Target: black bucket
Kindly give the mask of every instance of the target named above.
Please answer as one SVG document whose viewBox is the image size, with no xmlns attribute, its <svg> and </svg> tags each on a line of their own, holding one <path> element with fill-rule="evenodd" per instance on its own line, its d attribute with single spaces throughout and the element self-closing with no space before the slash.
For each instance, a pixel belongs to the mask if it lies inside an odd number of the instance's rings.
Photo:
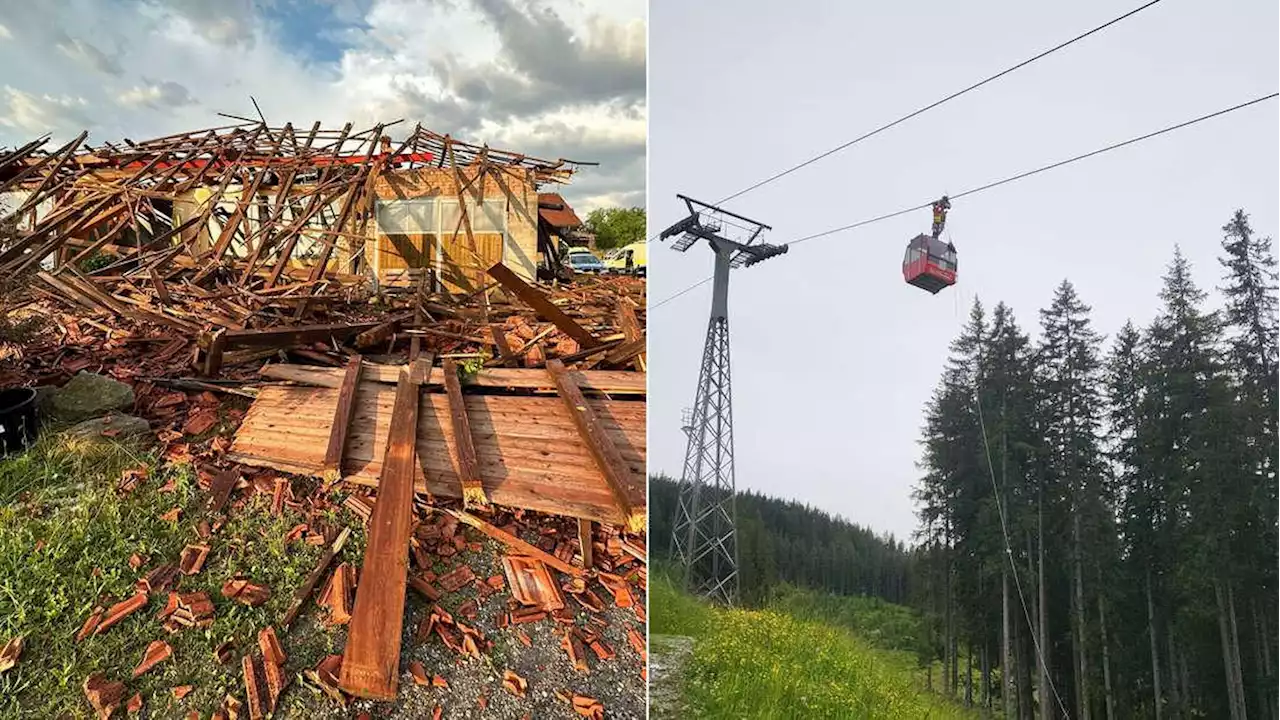
<svg viewBox="0 0 1280 720">
<path fill-rule="evenodd" d="M 0 390 L 0 455 L 5 455 L 25 449 L 35 438 L 37 433 L 36 390 L 29 388 L 12 388 Z"/>
</svg>

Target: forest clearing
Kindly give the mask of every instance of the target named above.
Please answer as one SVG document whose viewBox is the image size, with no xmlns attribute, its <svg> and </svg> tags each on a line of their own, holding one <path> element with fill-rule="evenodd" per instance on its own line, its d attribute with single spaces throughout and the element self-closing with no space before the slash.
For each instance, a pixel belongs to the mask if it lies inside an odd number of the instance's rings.
<svg viewBox="0 0 1280 720">
<path fill-rule="evenodd" d="M 719 608 L 681 593 L 670 578 L 656 573 L 650 582 L 653 599 L 651 663 L 655 670 L 664 660 L 664 653 L 692 647 L 688 657 L 679 659 L 680 674 L 669 679 L 670 685 L 653 691 L 650 717 L 752 718 L 833 717 L 866 718 L 935 718 L 939 720 L 977 718 L 977 714 L 924 689 L 924 670 L 917 667 L 911 653 L 882 647 L 895 638 L 881 638 L 880 647 L 835 622 L 815 617 L 804 619 L 791 613 L 785 600 L 761 610 Z"/>
</svg>

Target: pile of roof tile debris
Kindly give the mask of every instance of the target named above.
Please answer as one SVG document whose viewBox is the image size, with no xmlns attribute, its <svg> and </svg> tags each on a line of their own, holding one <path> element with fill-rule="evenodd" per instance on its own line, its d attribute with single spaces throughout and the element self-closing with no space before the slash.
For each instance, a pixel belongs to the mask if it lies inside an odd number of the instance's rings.
<svg viewBox="0 0 1280 720">
<path fill-rule="evenodd" d="M 210 626 L 223 602 L 260 605 L 276 592 L 292 594 L 289 612 L 257 637 L 257 649 L 224 643 L 213 650 L 219 663 L 240 660 L 245 696 L 226 698 L 213 718 L 264 717 L 293 677 L 285 672 L 287 631 L 305 610 L 350 632 L 344 654 L 322 658 L 299 676 L 335 701 L 397 698 L 406 597 L 410 588 L 432 606 L 413 635 L 417 643 L 439 642 L 462 657 L 480 657 L 493 645 L 478 621 L 478 602 L 505 590 L 511 596 L 490 626 L 528 645 L 530 623 L 554 624 L 566 662 L 581 672 L 620 659 L 603 635 L 608 607 L 629 609 L 636 622 L 623 630 L 643 678 L 645 557 L 645 285 L 635 277 L 591 278 L 552 288 L 479 251 L 466 207 L 493 184 L 512 202 L 546 182 L 566 181 L 576 163 L 550 162 L 462 143 L 419 127 L 393 148 L 383 128 L 321 132 L 318 123 L 308 133 L 251 124 L 89 149 L 84 135 L 50 152 L 44 139 L 0 156 L 0 195 L 20 189 L 22 200 L 7 213 L 18 229 L 0 249 L 0 277 L 31 276 L 29 300 L 57 329 L 0 362 L 0 380 L 8 384 L 58 384 L 80 371 L 102 372 L 135 388 L 135 413 L 149 420 L 169 459 L 195 462 L 211 515 L 198 526 L 202 541 L 144 571 L 133 596 L 93 612 L 78 638 L 99 634 L 157 600 L 159 628 L 169 633 Z M 362 252 L 374 243 L 379 185 L 424 172 L 451 177 L 460 210 L 449 262 L 420 271 L 412 284 L 388 295 Z M 285 540 L 326 548 L 313 573 L 297 588 L 267 588 L 246 577 L 228 577 L 218 598 L 181 591 L 182 577 L 201 573 L 225 516 L 258 497 L 306 516 Z M 85 696 L 101 716 L 141 705 L 122 681 L 95 675 L 84 681 Z M 352 490 L 343 506 L 365 521 L 368 537 L 364 558 L 339 558 L 352 528 L 338 526 L 329 490 L 339 483 Z M 506 548 L 501 573 L 482 578 L 460 559 L 486 536 Z M 604 717 L 601 701 L 556 688 L 567 709 L 583 717 Z M 156 639 L 133 671 L 136 678 L 170 657 L 169 644 Z M 448 686 L 439 668 L 405 667 L 418 685 Z M 519 698 L 537 681 L 506 670 L 502 687 Z M 294 474 L 317 478 L 314 492 L 296 498 Z"/>
</svg>

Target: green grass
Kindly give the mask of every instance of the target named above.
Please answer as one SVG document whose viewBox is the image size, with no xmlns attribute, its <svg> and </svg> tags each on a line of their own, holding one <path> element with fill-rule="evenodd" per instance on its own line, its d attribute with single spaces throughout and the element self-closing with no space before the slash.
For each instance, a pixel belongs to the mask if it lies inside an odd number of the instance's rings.
<svg viewBox="0 0 1280 720">
<path fill-rule="evenodd" d="M 215 661 L 212 650 L 224 639 L 234 638 L 242 651 L 256 646 L 257 631 L 269 624 L 278 624 L 295 590 L 312 568 L 322 550 L 304 543 L 283 544 L 283 536 L 304 518 L 288 509 L 278 518 L 270 514 L 266 497 L 230 512 L 228 523 L 205 542 L 213 548 L 201 573 L 181 580 L 182 592 L 206 591 L 215 604 L 216 620 L 210 628 L 191 628 L 169 636 L 155 617 L 165 603 L 163 595 L 152 596 L 149 605 L 103 633 L 78 643 L 73 638 L 95 605 L 108 606 L 131 595 L 137 578 L 161 562 L 176 562 L 183 546 L 199 540 L 195 528 L 204 515 L 207 492 L 198 488 L 194 471 L 187 465 L 161 467 L 152 453 L 117 444 L 69 446 L 51 432 L 26 453 L 0 461 L 0 645 L 15 635 L 24 635 L 26 646 L 18 666 L 0 676 L 0 717 L 88 717 L 91 710 L 80 689 L 84 678 L 96 671 L 126 683 L 128 695 L 140 691 L 152 717 L 178 717 L 195 708 L 207 715 L 228 692 L 243 698 L 238 660 L 224 667 Z M 284 642 L 289 658 L 285 672 L 291 676 L 333 649 L 334 634 L 313 630 L 305 614 Z M 257 609 L 221 598 L 221 584 L 238 572 L 271 589 L 272 599 Z M 128 679 L 150 641 L 164 639 L 174 648 L 173 656 L 137 680 Z M 150 476 L 130 493 L 116 489 L 123 470 L 147 466 Z M 196 689 L 180 702 L 168 690 L 187 683 Z M 176 524 L 159 518 L 174 506 L 184 510 Z M 136 572 L 127 561 L 134 552 L 149 560 Z M 353 533 L 348 549 L 364 544 L 363 533 Z M 172 479 L 173 490 L 159 489 Z"/>
<path fill-rule="evenodd" d="M 781 609 L 751 610 L 715 608 L 682 594 L 668 577 L 657 571 L 651 579 L 651 632 L 655 634 L 689 635 L 696 639 L 692 658 L 685 672 L 683 687 L 692 716 L 703 718 L 845 718 L 928 719 L 976 718 L 980 716 L 925 690 L 922 675 L 911 652 L 881 649 L 841 626 L 795 616 Z M 812 616 L 823 607 L 801 607 L 801 611 Z"/>
</svg>

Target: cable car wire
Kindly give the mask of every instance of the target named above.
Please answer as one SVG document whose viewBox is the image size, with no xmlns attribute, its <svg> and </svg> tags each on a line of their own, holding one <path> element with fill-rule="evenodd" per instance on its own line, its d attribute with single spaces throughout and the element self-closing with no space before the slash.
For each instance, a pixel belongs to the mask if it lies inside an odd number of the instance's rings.
<svg viewBox="0 0 1280 720">
<path fill-rule="evenodd" d="M 947 96 L 854 139 L 846 142 L 756 183 L 715 203 L 719 205 L 738 197 L 830 156 L 893 127 L 1031 64 L 1141 12 L 1164 0 L 1152 0 L 1145 4 L 1073 38 L 1059 44 L 1032 57 Z"/>
<path fill-rule="evenodd" d="M 973 397 L 976 408 L 986 458 L 997 508 L 1006 553 L 1023 613 L 1029 628 L 1036 627 L 1031 618 L 1030 613 L 1019 577 L 1017 565 L 1014 559 L 1002 499 L 997 481 L 977 384 L 973 388 Z M 1071 715 L 1057 689 L 1044 658 L 1044 652 L 1036 632 L 1031 632 L 1033 645 L 1045 679 L 1065 718 L 1070 720 Z"/>
<path fill-rule="evenodd" d="M 1152 138 L 1276 98 L 1280 93 L 1273 93 L 1149 133 L 1034 169 L 964 191 L 950 197 L 954 199 L 972 195 L 1063 166 Z M 922 204 L 799 238 L 786 244 L 793 245 L 842 232 L 928 208 L 932 205 L 932 200 Z M 648 309 L 652 310 L 669 302 L 712 279 L 708 278 L 657 303 L 649 305 Z"/>
<path fill-rule="evenodd" d="M 854 139 L 846 142 L 754 184 L 715 203 L 719 205 L 738 197 L 839 152 L 847 148 L 985 85 L 1037 61 L 1101 31 L 1159 3 L 1164 0 L 1153 0 L 1073 38 L 1059 44 L 1032 57 L 947 96 Z M 660 233 L 655 233 L 647 241 L 655 240 Z"/>
</svg>

